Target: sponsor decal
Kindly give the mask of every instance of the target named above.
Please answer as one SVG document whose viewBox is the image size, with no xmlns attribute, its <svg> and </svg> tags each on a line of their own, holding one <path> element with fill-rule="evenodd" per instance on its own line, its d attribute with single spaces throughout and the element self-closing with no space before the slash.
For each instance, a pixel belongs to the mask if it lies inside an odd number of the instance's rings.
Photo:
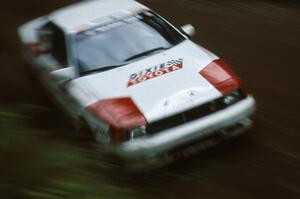
<svg viewBox="0 0 300 199">
<path fill-rule="evenodd" d="M 140 72 L 132 74 L 128 83 L 127 87 L 130 87 L 135 85 L 146 81 L 152 79 L 159 77 L 166 74 L 180 70 L 183 68 L 183 59 L 178 59 L 176 60 L 171 60 L 165 63 L 152 67 Z"/>
</svg>

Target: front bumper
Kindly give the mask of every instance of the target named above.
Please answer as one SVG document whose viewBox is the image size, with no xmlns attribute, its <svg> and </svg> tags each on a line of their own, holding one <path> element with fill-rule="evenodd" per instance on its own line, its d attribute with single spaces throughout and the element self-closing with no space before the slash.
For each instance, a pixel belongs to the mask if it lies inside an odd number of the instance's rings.
<svg viewBox="0 0 300 199">
<path fill-rule="evenodd" d="M 119 157 L 126 160 L 141 159 L 145 159 L 150 158 L 169 151 L 184 144 L 198 140 L 204 139 L 215 134 L 216 132 L 227 128 L 239 123 L 244 125 L 238 130 L 238 134 L 243 131 L 247 129 L 251 126 L 251 122 L 244 122 L 249 121 L 249 117 L 254 113 L 256 105 L 255 100 L 252 96 L 248 96 L 248 97 L 241 101 L 225 109 L 196 120 L 177 127 L 166 130 L 153 135 L 148 136 L 124 143 L 120 145 L 116 148 L 116 152 Z"/>
</svg>

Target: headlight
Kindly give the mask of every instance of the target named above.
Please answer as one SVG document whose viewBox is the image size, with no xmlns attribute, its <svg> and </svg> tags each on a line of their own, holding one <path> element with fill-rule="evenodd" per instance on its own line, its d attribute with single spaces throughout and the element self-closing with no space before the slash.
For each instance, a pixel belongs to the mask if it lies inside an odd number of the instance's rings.
<svg viewBox="0 0 300 199">
<path fill-rule="evenodd" d="M 142 137 L 142 136 L 146 135 L 146 126 L 142 126 L 135 128 L 130 131 L 129 132 L 129 136 L 131 140 L 132 140 L 138 137 Z"/>
</svg>

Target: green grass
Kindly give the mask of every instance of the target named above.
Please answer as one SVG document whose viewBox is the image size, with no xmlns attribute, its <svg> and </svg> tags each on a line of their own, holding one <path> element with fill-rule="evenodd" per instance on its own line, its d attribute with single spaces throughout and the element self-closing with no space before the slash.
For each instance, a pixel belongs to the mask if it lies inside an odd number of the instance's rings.
<svg viewBox="0 0 300 199">
<path fill-rule="evenodd" d="M 79 141 L 72 140 L 67 132 L 65 137 L 59 137 L 67 131 L 72 131 L 72 129 L 64 128 L 51 129 L 51 130 L 33 125 L 36 119 L 34 115 L 46 110 L 45 108 L 25 105 L 20 105 L 12 108 L 0 107 L 0 155 L 1 159 L 0 170 L 0 198 L 21 198 L 54 199 L 64 198 L 81 199 L 101 199 L 118 198 L 123 199 L 136 197 L 135 192 L 129 189 L 125 189 L 122 185 L 111 180 L 109 176 L 118 170 L 117 168 L 105 168 L 105 162 L 98 160 L 96 152 Z"/>
</svg>

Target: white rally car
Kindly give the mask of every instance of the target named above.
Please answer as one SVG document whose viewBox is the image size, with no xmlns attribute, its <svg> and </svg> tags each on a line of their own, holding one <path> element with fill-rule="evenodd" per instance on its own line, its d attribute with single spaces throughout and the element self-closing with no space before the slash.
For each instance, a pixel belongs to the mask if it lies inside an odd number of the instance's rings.
<svg viewBox="0 0 300 199">
<path fill-rule="evenodd" d="M 194 33 L 194 28 L 190 25 L 186 25 L 179 29 L 145 6 L 133 0 L 90 0 L 75 4 L 24 24 L 18 29 L 24 51 L 24 57 L 38 77 L 51 94 L 73 118 L 87 123 L 95 134 L 96 139 L 112 150 L 120 157 L 129 161 L 142 160 L 160 160 L 168 154 L 189 148 L 196 142 L 209 146 L 223 139 L 237 136 L 250 127 L 252 123 L 250 118 L 255 109 L 255 99 L 243 90 L 239 78 L 228 65 L 215 55 L 202 47 L 192 42 L 190 38 Z M 184 152 L 189 153 L 197 150 L 193 148 Z"/>
</svg>

